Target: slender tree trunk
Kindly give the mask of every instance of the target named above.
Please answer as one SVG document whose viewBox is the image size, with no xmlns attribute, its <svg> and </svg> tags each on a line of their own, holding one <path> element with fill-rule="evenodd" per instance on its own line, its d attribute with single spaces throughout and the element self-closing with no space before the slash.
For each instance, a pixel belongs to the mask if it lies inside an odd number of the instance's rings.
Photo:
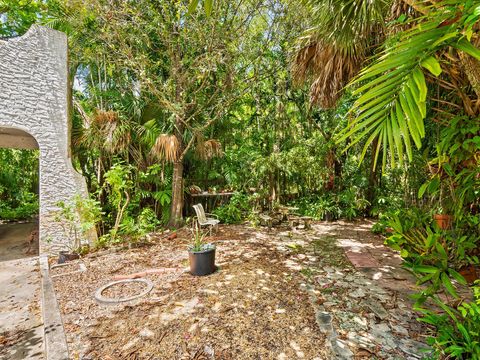
<svg viewBox="0 0 480 360">
<path fill-rule="evenodd" d="M 374 169 L 375 157 L 375 150 L 377 146 L 378 142 L 378 136 L 373 141 L 371 149 L 372 152 L 370 162 L 370 168 L 368 180 L 368 185 L 366 193 L 366 199 L 369 203 L 368 207 L 366 208 L 369 213 L 373 207 L 373 205 L 375 198 L 375 190 L 378 186 L 378 166 Z"/>
<path fill-rule="evenodd" d="M 183 179 L 183 167 L 184 169 L 183 159 L 174 163 L 173 168 L 172 196 L 172 200 L 171 209 L 170 219 L 168 225 L 170 227 L 178 227 L 182 225 L 183 221 L 184 194 Z"/>
<path fill-rule="evenodd" d="M 175 122 L 175 128 L 174 133 L 177 138 L 178 144 L 177 154 L 178 158 L 173 165 L 172 194 L 172 198 L 170 218 L 168 224 L 169 227 L 177 228 L 183 225 L 184 190 L 184 152 L 183 154 L 185 146 L 183 140 L 183 136 L 184 124 L 182 120 L 183 112 L 176 115 Z M 182 104 L 182 94 L 184 81 L 183 76 L 183 71 L 181 62 L 182 54 L 180 43 L 177 41 L 172 54 L 173 64 L 172 78 L 173 78 L 175 85 L 175 101 L 177 105 Z M 177 29 L 174 28 L 175 34 L 178 34 Z"/>
</svg>

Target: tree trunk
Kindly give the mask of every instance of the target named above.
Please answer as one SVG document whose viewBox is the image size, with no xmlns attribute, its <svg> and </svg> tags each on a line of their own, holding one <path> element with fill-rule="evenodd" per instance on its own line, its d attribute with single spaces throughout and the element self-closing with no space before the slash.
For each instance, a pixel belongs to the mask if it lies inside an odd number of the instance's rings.
<svg viewBox="0 0 480 360">
<path fill-rule="evenodd" d="M 184 199 L 183 176 L 183 160 L 178 160 L 180 161 L 175 162 L 173 166 L 172 196 L 171 211 L 170 218 L 168 226 L 178 228 L 183 224 L 183 213 Z"/>
<path fill-rule="evenodd" d="M 479 68 L 480 66 L 480 62 L 474 58 L 469 55 L 459 51 L 460 62 L 467 77 L 474 91 L 478 98 L 480 98 L 480 72 Z"/>
<path fill-rule="evenodd" d="M 269 195 L 270 209 L 273 209 L 273 207 L 277 199 L 276 187 L 276 183 L 275 174 L 273 170 L 269 175 Z"/>
<path fill-rule="evenodd" d="M 366 192 L 366 199 L 369 203 L 367 210 L 370 214 L 371 209 L 372 210 L 375 198 L 375 190 L 378 186 L 378 166 L 374 169 L 375 157 L 375 150 L 377 146 L 378 142 L 378 137 L 376 137 L 372 143 L 371 151 L 370 168 L 368 180 L 368 186 Z"/>
</svg>

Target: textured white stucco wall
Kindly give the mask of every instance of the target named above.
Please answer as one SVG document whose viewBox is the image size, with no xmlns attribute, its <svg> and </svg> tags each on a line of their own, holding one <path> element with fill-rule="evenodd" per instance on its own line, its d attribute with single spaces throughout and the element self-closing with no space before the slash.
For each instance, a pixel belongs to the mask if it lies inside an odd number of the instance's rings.
<svg viewBox="0 0 480 360">
<path fill-rule="evenodd" d="M 0 128 L 11 128 L 23 130 L 36 138 L 40 151 L 40 167 L 39 186 L 40 208 L 39 221 L 40 253 L 51 252 L 66 248 L 73 240 L 67 238 L 60 224 L 54 221 L 55 213 L 58 209 L 56 204 L 60 201 L 68 201 L 77 193 L 86 196 L 86 186 L 83 177 L 73 169 L 70 158 L 70 130 L 68 112 L 68 95 L 67 38 L 63 33 L 39 26 L 33 26 L 24 36 L 10 39 L 5 42 L 0 42 Z"/>
</svg>

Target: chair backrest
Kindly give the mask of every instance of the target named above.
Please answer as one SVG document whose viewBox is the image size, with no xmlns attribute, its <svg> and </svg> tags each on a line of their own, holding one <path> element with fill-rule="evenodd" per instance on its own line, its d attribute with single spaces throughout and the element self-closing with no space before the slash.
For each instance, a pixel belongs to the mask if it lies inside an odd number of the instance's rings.
<svg viewBox="0 0 480 360">
<path fill-rule="evenodd" d="M 197 205 L 193 205 L 193 207 L 197 216 L 198 220 L 200 224 L 204 224 L 207 221 L 204 209 L 202 205 L 203 204 L 195 204 Z"/>
</svg>

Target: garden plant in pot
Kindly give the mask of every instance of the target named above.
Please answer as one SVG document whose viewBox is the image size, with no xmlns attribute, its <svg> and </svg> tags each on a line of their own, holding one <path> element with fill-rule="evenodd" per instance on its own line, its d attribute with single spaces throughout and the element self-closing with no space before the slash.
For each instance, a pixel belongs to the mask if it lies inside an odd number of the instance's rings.
<svg viewBox="0 0 480 360">
<path fill-rule="evenodd" d="M 446 154 L 440 155 L 429 163 L 429 169 L 432 177 L 419 188 L 419 197 L 422 197 L 425 193 L 429 193 L 437 207 L 433 215 L 433 219 L 440 229 L 445 230 L 452 228 L 453 222 L 453 212 L 456 204 L 455 193 L 455 179 L 451 164 L 449 163 L 450 159 Z"/>
<path fill-rule="evenodd" d="M 98 201 L 88 198 L 83 198 L 79 195 L 76 195 L 71 202 L 60 202 L 56 205 L 60 208 L 55 217 L 55 221 L 59 223 L 63 230 L 65 237 L 72 242 L 66 244 L 67 250 L 59 251 L 58 262 L 60 264 L 79 258 L 82 247 L 82 239 L 86 238 L 90 231 L 96 231 L 95 228 L 100 219 L 102 214 Z"/>
<path fill-rule="evenodd" d="M 215 258 L 216 248 L 214 244 L 204 242 L 205 235 L 201 231 L 198 227 L 195 227 L 193 231 L 192 242 L 188 249 L 189 255 L 190 271 L 192 275 L 199 276 L 203 276 L 208 275 L 212 273 L 216 270 L 215 262 Z"/>
</svg>

